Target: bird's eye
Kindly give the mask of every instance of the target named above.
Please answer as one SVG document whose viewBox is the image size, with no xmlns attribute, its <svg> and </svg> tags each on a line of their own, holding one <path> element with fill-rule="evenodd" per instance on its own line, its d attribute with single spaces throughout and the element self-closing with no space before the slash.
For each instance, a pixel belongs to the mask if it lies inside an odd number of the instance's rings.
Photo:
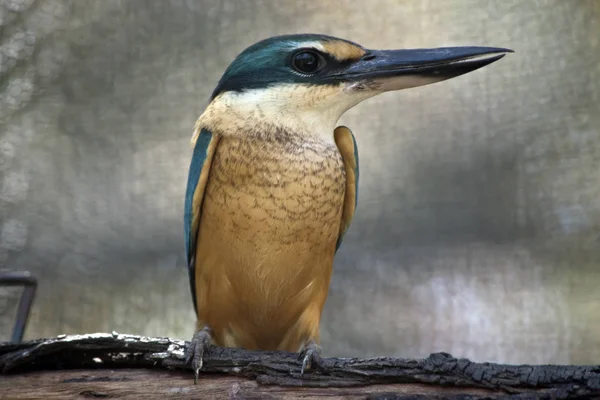
<svg viewBox="0 0 600 400">
<path fill-rule="evenodd" d="M 316 72 L 320 69 L 321 65 L 321 59 L 318 54 L 312 51 L 303 51 L 294 55 L 292 62 L 294 69 L 299 72 L 305 74 L 311 74 Z"/>
</svg>

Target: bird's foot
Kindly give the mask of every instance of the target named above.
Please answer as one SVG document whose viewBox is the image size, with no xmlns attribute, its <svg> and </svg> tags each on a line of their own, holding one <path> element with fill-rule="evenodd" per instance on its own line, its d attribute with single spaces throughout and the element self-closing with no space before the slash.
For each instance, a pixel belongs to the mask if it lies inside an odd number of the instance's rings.
<svg viewBox="0 0 600 400">
<path fill-rule="evenodd" d="M 301 376 L 305 375 L 304 374 L 305 370 L 310 370 L 314 367 L 320 368 L 322 364 L 322 357 L 321 359 L 322 350 L 320 346 L 313 340 L 309 340 L 304 346 L 300 352 L 299 357 L 302 361 Z"/>
<path fill-rule="evenodd" d="M 196 332 L 185 351 L 186 359 L 186 364 L 190 365 L 190 361 L 194 372 L 194 384 L 197 384 L 200 369 L 202 368 L 203 362 L 203 356 L 210 343 L 212 331 L 209 327 L 204 327 L 204 328 Z"/>
</svg>

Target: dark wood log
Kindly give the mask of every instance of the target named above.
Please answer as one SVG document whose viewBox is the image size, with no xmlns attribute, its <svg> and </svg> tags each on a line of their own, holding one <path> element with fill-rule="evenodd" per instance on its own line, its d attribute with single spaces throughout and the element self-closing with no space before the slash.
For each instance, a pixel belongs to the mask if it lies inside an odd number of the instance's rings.
<svg viewBox="0 0 600 400">
<path fill-rule="evenodd" d="M 185 364 L 183 354 L 187 342 L 166 338 L 153 338 L 113 333 L 100 333 L 84 335 L 60 336 L 56 338 L 35 340 L 18 344 L 0 344 L 0 398 L 60 398 L 64 397 L 157 398 L 188 397 L 207 398 L 323 398 L 413 399 L 422 398 L 490 399 L 510 398 L 515 399 L 600 398 L 600 366 L 505 365 L 472 362 L 465 359 L 457 359 L 446 353 L 435 353 L 425 359 L 415 360 L 382 357 L 369 359 L 345 358 L 324 358 L 321 367 L 301 375 L 297 354 L 211 347 L 206 353 L 200 381 L 195 386 L 189 366 Z"/>
</svg>

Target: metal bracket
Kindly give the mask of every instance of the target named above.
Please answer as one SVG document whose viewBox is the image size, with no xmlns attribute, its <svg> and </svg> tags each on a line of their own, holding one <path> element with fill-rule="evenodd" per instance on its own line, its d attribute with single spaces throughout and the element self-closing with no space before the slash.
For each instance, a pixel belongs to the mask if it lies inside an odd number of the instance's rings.
<svg viewBox="0 0 600 400">
<path fill-rule="evenodd" d="M 27 271 L 15 271 L 13 272 L 0 272 L 0 286 L 23 286 L 24 288 L 19 303 L 11 341 L 15 343 L 19 343 L 22 341 L 37 288 L 37 279 Z"/>
</svg>

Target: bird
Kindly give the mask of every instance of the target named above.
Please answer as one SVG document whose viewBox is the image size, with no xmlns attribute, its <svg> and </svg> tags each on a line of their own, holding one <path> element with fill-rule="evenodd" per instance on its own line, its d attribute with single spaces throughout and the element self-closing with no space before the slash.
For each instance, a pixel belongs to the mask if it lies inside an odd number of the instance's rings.
<svg viewBox="0 0 600 400">
<path fill-rule="evenodd" d="M 191 141 L 193 151 L 189 168 L 184 205 L 185 248 L 192 299 L 197 318 L 195 332 L 186 350 L 186 361 L 192 368 L 197 382 L 205 351 L 211 345 L 258 350 L 278 350 L 298 353 L 302 373 L 320 365 L 322 350 L 319 344 L 319 330 L 322 311 L 329 291 L 334 259 L 357 209 L 359 182 L 359 156 L 355 136 L 347 126 L 335 126 L 342 114 L 363 101 L 382 93 L 426 85 L 463 75 L 495 62 L 513 50 L 504 48 L 472 46 L 386 50 L 371 50 L 349 40 L 321 34 L 308 33 L 277 36 L 259 41 L 242 51 L 226 69 L 217 84 L 206 107 L 196 122 Z"/>
</svg>

